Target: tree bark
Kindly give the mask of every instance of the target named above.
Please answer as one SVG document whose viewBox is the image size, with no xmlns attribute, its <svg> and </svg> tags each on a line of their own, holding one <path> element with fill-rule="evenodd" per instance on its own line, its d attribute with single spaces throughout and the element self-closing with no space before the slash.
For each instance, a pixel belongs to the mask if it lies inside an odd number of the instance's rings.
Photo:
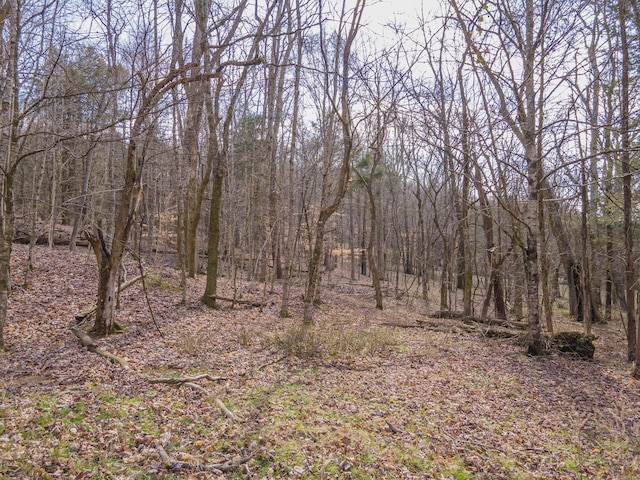
<svg viewBox="0 0 640 480">
<path fill-rule="evenodd" d="M 628 13 L 627 0 L 619 0 L 618 4 L 620 20 L 620 38 L 622 53 L 621 98 L 621 126 L 622 148 L 621 155 L 623 202 L 623 223 L 625 254 L 625 281 L 626 301 L 628 361 L 640 361 L 640 351 L 636 347 L 638 342 L 636 330 L 635 291 L 635 277 L 633 245 L 634 235 L 632 212 L 632 177 L 630 153 L 630 113 L 629 100 L 630 64 L 629 45 L 626 26 Z"/>
<path fill-rule="evenodd" d="M 0 209 L 0 351 L 5 351 L 7 347 L 4 338 L 4 329 L 6 325 L 9 295 L 11 290 L 11 267 L 10 263 L 15 221 L 13 190 L 14 175 L 18 164 L 17 151 L 19 118 L 18 109 L 18 42 L 20 35 L 20 14 L 17 2 L 10 1 L 4 4 L 5 15 L 0 20 L 0 34 L 4 35 L 6 28 L 8 35 L 7 53 L 1 51 L 0 58 L 6 62 L 6 76 L 4 80 L 4 89 L 0 91 L 0 150 L 4 158 L 2 172 L 0 176 L 0 191 L 2 198 Z"/>
<path fill-rule="evenodd" d="M 69 245 L 70 251 L 75 251 L 76 247 L 77 237 L 80 231 L 80 227 L 82 220 L 86 213 L 88 186 L 93 163 L 95 142 L 92 139 L 92 144 L 85 157 L 85 166 L 83 176 L 79 201 L 76 209 L 73 227 Z"/>
<path fill-rule="evenodd" d="M 469 195 L 471 172 L 471 151 L 469 143 L 470 127 L 470 122 L 467 105 L 464 82 L 462 70 L 466 61 L 463 60 L 458 70 L 458 79 L 461 99 L 462 117 L 462 130 L 461 134 L 462 156 L 462 188 L 460 204 L 461 217 L 460 222 L 461 248 L 463 261 L 462 276 L 463 298 L 464 315 L 470 318 L 473 314 L 473 264 L 470 234 L 469 211 Z"/>
</svg>

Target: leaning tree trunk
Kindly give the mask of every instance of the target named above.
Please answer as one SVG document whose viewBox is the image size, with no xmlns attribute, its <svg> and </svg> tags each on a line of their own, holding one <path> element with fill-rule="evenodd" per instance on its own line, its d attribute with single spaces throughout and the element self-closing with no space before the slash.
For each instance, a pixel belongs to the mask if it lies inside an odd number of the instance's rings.
<svg viewBox="0 0 640 480">
<path fill-rule="evenodd" d="M 134 216 L 142 196 L 142 190 L 138 174 L 141 167 L 138 163 L 135 137 L 133 135 L 129 143 L 124 187 L 114 226 L 114 233 L 110 250 L 104 238 L 101 228 L 97 228 L 95 233 L 85 232 L 85 236 L 91 244 L 95 253 L 99 269 L 98 296 L 95 322 L 93 330 L 99 336 L 114 334 L 118 329 L 115 319 L 116 291 L 120 267 L 124 255 Z M 136 125 L 141 127 L 142 121 L 136 121 Z M 138 133 L 139 129 L 133 131 L 132 135 Z"/>
<path fill-rule="evenodd" d="M 99 335 L 107 335 L 115 333 L 116 329 L 115 314 L 116 289 L 120 266 L 125 252 L 135 213 L 142 198 L 141 174 L 144 161 L 138 157 L 137 142 L 152 110 L 165 93 L 176 87 L 189 81 L 199 81 L 205 76 L 199 75 L 185 78 L 183 69 L 172 71 L 162 80 L 154 86 L 144 98 L 130 132 L 130 137 L 127 151 L 124 184 L 116 214 L 110 250 L 99 227 L 95 233 L 86 234 L 87 238 L 92 244 L 100 270 L 99 279 L 96 318 L 94 326 L 94 332 Z"/>
</svg>

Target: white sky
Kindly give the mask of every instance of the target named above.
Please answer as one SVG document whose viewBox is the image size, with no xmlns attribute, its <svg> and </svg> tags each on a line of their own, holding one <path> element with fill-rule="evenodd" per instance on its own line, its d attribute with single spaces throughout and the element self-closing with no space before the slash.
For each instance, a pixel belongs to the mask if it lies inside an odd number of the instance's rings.
<svg viewBox="0 0 640 480">
<path fill-rule="evenodd" d="M 394 18 L 399 23 L 415 24 L 423 14 L 428 19 L 440 10 L 441 0 L 369 0 L 366 5 L 364 14 L 365 22 L 369 24 L 373 28 L 375 24 L 384 25 L 393 22 Z"/>
<path fill-rule="evenodd" d="M 363 17 L 363 36 L 373 40 L 377 46 L 388 46 L 399 39 L 388 26 L 393 25 L 401 27 L 404 32 L 409 35 L 420 27 L 422 19 L 432 25 L 438 25 L 442 22 L 433 19 L 440 14 L 442 4 L 447 0 L 367 0 Z"/>
</svg>

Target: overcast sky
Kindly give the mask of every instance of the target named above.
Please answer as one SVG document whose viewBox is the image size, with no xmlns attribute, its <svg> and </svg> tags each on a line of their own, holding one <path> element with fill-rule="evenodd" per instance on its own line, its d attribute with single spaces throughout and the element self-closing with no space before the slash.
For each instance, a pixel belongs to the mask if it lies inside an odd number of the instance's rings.
<svg viewBox="0 0 640 480">
<path fill-rule="evenodd" d="M 381 44 L 386 44 L 389 40 L 392 42 L 398 38 L 391 39 L 393 36 L 385 26 L 390 25 L 406 26 L 403 30 L 407 33 L 412 31 L 420 25 L 420 20 L 423 18 L 433 26 L 438 22 L 433 19 L 439 14 L 441 7 L 441 0 L 368 0 L 366 4 L 365 11 L 363 15 L 363 23 L 365 28 L 372 37 L 381 39 Z"/>
<path fill-rule="evenodd" d="M 431 17 L 439 10 L 440 4 L 440 0 L 370 0 L 366 5 L 365 16 L 369 21 L 383 25 L 393 21 L 395 19 L 399 23 L 409 23 L 416 22 L 423 11 L 427 18 Z"/>
</svg>

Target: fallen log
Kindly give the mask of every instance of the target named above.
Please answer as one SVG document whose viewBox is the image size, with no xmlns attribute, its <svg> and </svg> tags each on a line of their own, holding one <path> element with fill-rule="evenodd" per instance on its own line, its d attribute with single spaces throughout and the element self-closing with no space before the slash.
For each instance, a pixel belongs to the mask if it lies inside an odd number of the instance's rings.
<svg viewBox="0 0 640 480">
<path fill-rule="evenodd" d="M 97 343 L 92 339 L 88 333 L 80 329 L 75 327 L 71 327 L 70 329 L 79 340 L 82 346 L 86 348 L 88 351 L 92 352 L 116 362 L 126 369 L 130 368 L 127 361 L 123 358 L 113 354 L 99 347 Z"/>
<path fill-rule="evenodd" d="M 527 330 L 528 326 L 527 324 L 519 322 L 512 322 L 507 320 L 495 319 L 489 317 L 485 318 L 474 316 L 465 316 L 463 312 L 455 311 L 450 311 L 437 311 L 431 316 L 432 318 L 445 319 L 458 320 L 468 324 L 472 323 L 485 324 L 491 326 L 497 326 L 520 330 Z M 425 320 L 418 320 L 418 322 L 422 322 Z"/>
<path fill-rule="evenodd" d="M 417 324 L 412 324 L 388 322 L 382 324 L 386 326 L 398 328 L 423 328 L 442 333 L 475 333 L 487 338 L 501 338 L 510 339 L 514 338 L 519 339 L 522 335 L 522 333 L 510 330 L 504 327 L 485 327 L 481 325 L 473 323 L 469 324 L 460 322 L 450 323 L 441 323 L 425 320 L 419 320 Z"/>
<path fill-rule="evenodd" d="M 548 350 L 555 351 L 578 358 L 589 359 L 593 359 L 595 348 L 593 342 L 597 337 L 593 335 L 587 335 L 583 333 L 573 331 L 575 332 L 561 332 L 554 335 L 548 340 Z"/>
<path fill-rule="evenodd" d="M 263 307 L 265 303 L 255 301 L 236 299 L 234 298 L 224 297 L 216 295 L 209 296 L 215 300 L 219 300 L 232 303 L 232 305 L 235 304 L 245 305 L 255 307 Z"/>
</svg>

